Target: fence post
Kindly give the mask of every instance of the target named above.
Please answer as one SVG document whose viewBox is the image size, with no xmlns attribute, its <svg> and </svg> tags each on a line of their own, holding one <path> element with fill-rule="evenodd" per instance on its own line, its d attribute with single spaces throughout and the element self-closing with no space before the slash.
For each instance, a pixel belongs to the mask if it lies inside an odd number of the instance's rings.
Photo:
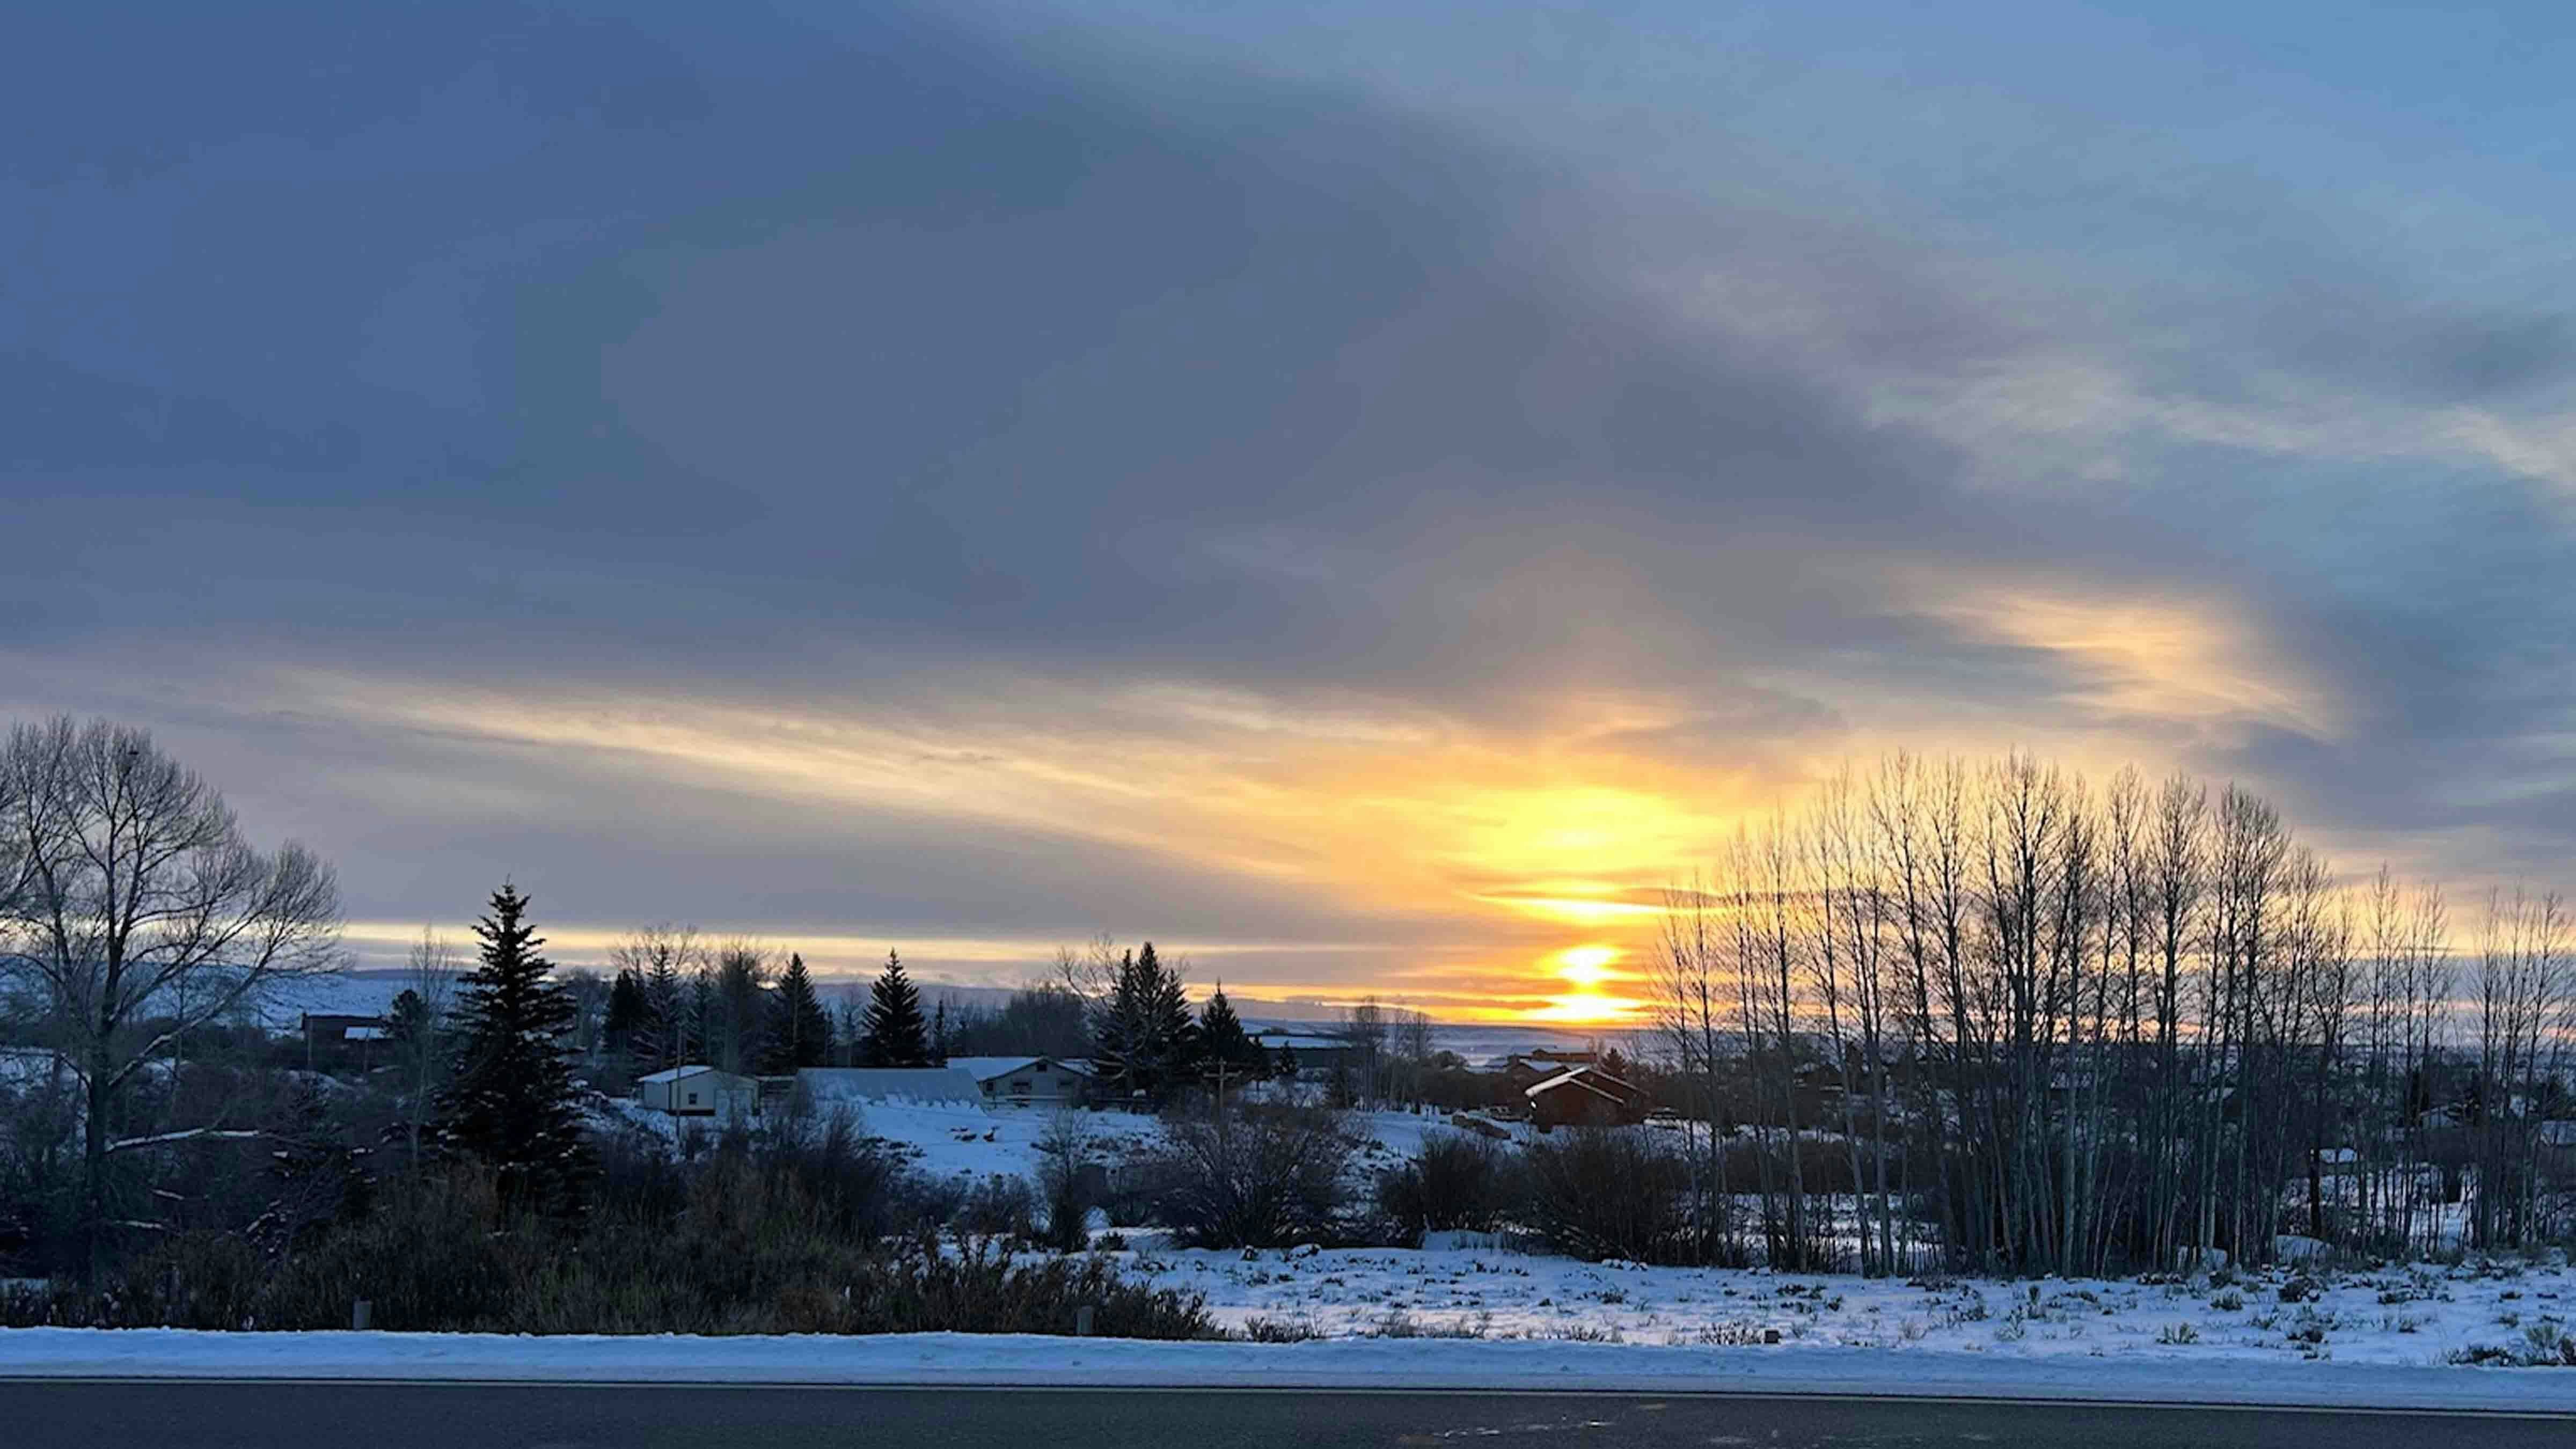
<svg viewBox="0 0 2576 1449">
<path fill-rule="evenodd" d="M 1092 1335 L 1095 1319 L 1095 1309 L 1093 1305 L 1085 1304 L 1077 1306 L 1075 1324 L 1076 1336 L 1088 1337 Z"/>
<path fill-rule="evenodd" d="M 361 1298 L 353 1301 L 352 1318 L 352 1329 L 356 1331 L 365 1331 L 370 1329 L 372 1316 L 372 1301 Z"/>
</svg>

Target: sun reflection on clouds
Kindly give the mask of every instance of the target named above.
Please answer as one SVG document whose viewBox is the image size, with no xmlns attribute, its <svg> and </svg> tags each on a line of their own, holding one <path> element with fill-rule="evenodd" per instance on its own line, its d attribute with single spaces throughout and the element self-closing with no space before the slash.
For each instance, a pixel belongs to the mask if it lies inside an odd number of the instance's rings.
<svg viewBox="0 0 2576 1449">
<path fill-rule="evenodd" d="M 1229 958 L 1228 980 L 1246 993 L 1346 1003 L 1372 993 L 1452 1018 L 1611 1026 L 1639 1019 L 1669 886 L 1731 837 L 1737 821 L 1799 788 L 1798 762 L 1774 755 L 1769 777 L 1737 758 L 1657 753 L 1583 725 L 1494 728 L 1335 696 L 1307 721 L 1296 697 L 1203 692 L 1176 711 L 1173 690 L 1003 679 L 935 680 L 901 693 L 903 709 L 851 699 L 756 711 L 729 701 L 576 688 L 481 692 L 345 676 L 296 678 L 300 699 L 366 725 L 423 732 L 469 749 L 559 760 L 568 776 L 681 782 L 743 799 L 746 815 L 866 813 L 924 830 L 1024 830 L 1214 881 L 1252 881 L 1291 904 L 1265 945 L 1221 936 L 1186 943 L 1202 956 Z M 2016 602 L 2018 627 L 2046 648 L 2103 662 L 2121 704 L 2190 712 L 2210 699 L 2180 700 L 2161 682 L 2229 651 L 2188 615 L 2098 616 Z M 1043 943 L 988 938 L 976 921 L 911 934 L 924 950 L 988 979 L 1018 959 L 1045 960 Z M 884 948 L 855 920 L 808 943 L 819 956 L 871 960 Z M 1169 938 L 1169 919 L 1091 921 L 1064 934 Z M 638 922 L 564 920 L 558 939 L 587 941 Z M 674 905 L 670 914 L 717 922 L 738 918 L 722 898 Z M 1311 900 L 1313 935 L 1297 936 Z"/>
</svg>

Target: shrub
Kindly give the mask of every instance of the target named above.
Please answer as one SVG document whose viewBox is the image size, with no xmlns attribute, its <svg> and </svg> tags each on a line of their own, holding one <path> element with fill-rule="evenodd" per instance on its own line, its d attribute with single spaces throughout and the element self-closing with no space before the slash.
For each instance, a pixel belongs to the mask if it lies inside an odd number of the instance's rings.
<svg viewBox="0 0 2576 1449">
<path fill-rule="evenodd" d="M 1304 1319 L 1281 1319 L 1255 1315 L 1246 1320 L 1239 1336 L 1246 1340 L 1261 1343 L 1293 1343 L 1317 1340 L 1325 1336 L 1314 1324 Z"/>
<path fill-rule="evenodd" d="M 1165 1221 L 1185 1244 L 1208 1247 L 1274 1247 L 1338 1237 L 1347 1195 L 1342 1176 L 1354 1149 L 1339 1114 L 1305 1105 L 1244 1105 L 1225 1118 L 1176 1120 L 1166 1124 L 1161 1165 L 1168 1189 L 1163 1206 Z"/>
<path fill-rule="evenodd" d="M 462 1171 L 427 1176 L 383 1196 L 372 1214 L 319 1236 L 284 1258 L 256 1305 L 257 1327 L 280 1329 L 348 1328 L 354 1300 L 370 1300 L 375 1326 L 388 1329 L 466 1328 L 498 1323 L 507 1316 L 515 1285 L 530 1276 L 535 1239 L 546 1235 L 532 1223 L 505 1228 L 493 1185 L 487 1175 Z"/>
<path fill-rule="evenodd" d="M 968 1189 L 953 1221 L 958 1231 L 970 1235 L 1028 1242 L 1037 1240 L 1037 1198 L 1029 1183 L 1020 1177 L 995 1174 L 982 1179 Z"/>
<path fill-rule="evenodd" d="M 1088 1121 L 1078 1110 L 1068 1109 L 1057 1112 L 1036 1145 L 1039 1153 L 1038 1181 L 1046 1209 L 1045 1243 L 1067 1252 L 1084 1246 L 1087 1239 L 1087 1220 L 1102 1174 L 1096 1159 L 1094 1136 Z"/>
<path fill-rule="evenodd" d="M 1687 1214 L 1688 1166 L 1677 1154 L 1636 1133 L 1582 1127 L 1532 1144 L 1523 1151 L 1533 1225 L 1553 1250 L 1591 1260 L 1618 1258 L 1651 1263 L 1692 1262 L 1697 1252 Z"/>
<path fill-rule="evenodd" d="M 1377 1177 L 1376 1206 L 1401 1242 L 1417 1245 L 1426 1231 L 1492 1231 L 1505 1208 L 1510 1164 L 1506 1149 L 1483 1137 L 1453 1132 L 1427 1132 L 1416 1156 Z"/>
<path fill-rule="evenodd" d="M 537 1333 L 866 1333 L 904 1331 L 1070 1333 L 1087 1305 L 1099 1334 L 1152 1338 L 1210 1337 L 1215 1331 L 1200 1299 L 1123 1277 L 1106 1258 L 1019 1260 L 991 1237 L 949 1247 L 927 1231 L 909 1237 L 853 1236 L 842 1223 L 873 1208 L 819 1194 L 809 1172 L 742 1144 L 717 1147 L 676 1185 L 647 1173 L 632 1197 L 605 1194 L 581 1226 L 519 1220 L 503 1214 L 486 1180 L 469 1172 L 395 1181 L 366 1216 L 321 1230 L 255 1281 L 245 1271 L 255 1261 L 210 1241 L 188 1240 L 99 1295 L 13 1295 L 0 1304 L 9 1322 L 136 1326 L 158 1322 L 179 1303 L 204 1327 L 347 1328 L 353 1299 L 371 1299 L 381 1329 Z"/>
<path fill-rule="evenodd" d="M 1030 1264 L 980 1242 L 947 1254 L 925 1239 L 903 1256 L 860 1278 L 849 1290 L 851 1310 L 863 1327 L 840 1329 L 844 1332 L 953 1332 L 1063 1334 L 1074 1332 L 1079 1308 L 1094 1309 L 1093 1332 L 1102 1336 L 1151 1339 L 1211 1338 L 1218 1336 L 1199 1295 L 1157 1289 L 1119 1275 L 1104 1258 L 1052 1256 Z"/>
</svg>

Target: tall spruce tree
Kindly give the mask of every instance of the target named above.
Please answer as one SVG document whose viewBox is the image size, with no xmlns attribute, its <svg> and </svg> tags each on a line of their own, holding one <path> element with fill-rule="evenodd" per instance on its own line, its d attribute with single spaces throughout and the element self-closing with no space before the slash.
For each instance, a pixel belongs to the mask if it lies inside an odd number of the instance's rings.
<svg viewBox="0 0 2576 1449">
<path fill-rule="evenodd" d="M 917 988 L 909 981 L 897 952 L 890 949 L 886 967 L 873 984 L 860 1046 L 861 1066 L 884 1068 L 912 1068 L 930 1065 L 926 1023 L 921 1010 Z"/>
<path fill-rule="evenodd" d="M 552 964 L 537 952 L 544 942 L 524 920 L 529 899 L 507 883 L 490 898 L 490 913 L 473 928 L 481 942 L 479 966 L 460 980 L 458 1052 L 449 1084 L 439 1093 L 437 1135 L 444 1151 L 491 1167 L 504 1202 L 531 1211 L 566 1217 L 580 1211 L 594 1166 L 582 1134 L 564 1037 L 574 1023 L 575 1005 L 568 991 L 549 979 Z"/>
<path fill-rule="evenodd" d="M 629 1062 L 652 1049 L 653 1010 L 643 974 L 631 967 L 618 971 L 611 988 L 602 1029 L 605 1049 L 612 1055 Z"/>
<path fill-rule="evenodd" d="M 648 1019 L 637 1041 L 637 1063 L 642 1070 L 660 1070 L 685 1064 L 687 1060 L 683 1036 L 686 1007 L 681 978 L 673 961 L 666 956 L 656 958 L 642 976 Z"/>
<path fill-rule="evenodd" d="M 1139 951 L 1122 957 L 1109 995 L 1092 1014 L 1092 1056 L 1104 1066 L 1109 1084 L 1125 1095 L 1161 1101 L 1195 1069 L 1199 1037 L 1178 972 L 1163 966 L 1151 942 L 1145 943 Z"/>
<path fill-rule="evenodd" d="M 801 954 L 792 953 L 770 1003 L 771 1013 L 764 1067 L 770 1074 L 785 1075 L 803 1068 L 824 1066 L 832 1059 L 832 1021 L 815 990 Z"/>
<path fill-rule="evenodd" d="M 692 971 L 686 980 L 678 1040 L 680 1044 L 679 1064 L 713 1064 L 713 1035 L 720 1022 L 719 994 L 713 968 L 702 965 Z"/>
<path fill-rule="evenodd" d="M 1238 1076 L 1261 1071 L 1265 1065 L 1261 1048 L 1248 1035 L 1219 982 L 1202 1008 L 1198 1024 L 1199 1048 L 1206 1067 L 1212 1071 L 1221 1066 L 1231 1075 Z"/>
</svg>

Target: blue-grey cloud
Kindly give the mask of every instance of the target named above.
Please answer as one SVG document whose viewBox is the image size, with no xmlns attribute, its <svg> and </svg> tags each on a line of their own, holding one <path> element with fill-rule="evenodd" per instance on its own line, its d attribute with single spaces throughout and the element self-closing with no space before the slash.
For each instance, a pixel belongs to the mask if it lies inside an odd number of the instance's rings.
<svg viewBox="0 0 2576 1449">
<path fill-rule="evenodd" d="M 363 911 L 405 916 L 496 868 L 552 871 L 584 920 L 683 914 L 970 935 L 1170 920 L 1206 937 L 1438 941 L 1446 908 L 1337 898 L 1276 838 L 1227 865 L 1087 820 L 1094 797 L 1020 795 L 971 820 L 888 798 L 786 799 L 643 752 L 565 768 L 566 742 L 420 710 L 439 691 L 517 693 L 536 711 L 684 710 L 884 722 L 930 700 L 979 740 L 1067 729 L 1213 788 L 1282 768 L 1239 718 L 1198 737 L 1082 695 L 1169 683 L 1242 693 L 1248 711 L 1345 711 L 1450 744 L 1463 736 L 1792 781 L 1821 752 L 1904 737 L 1933 701 L 1959 718 L 2256 779 L 2362 850 L 2403 839 L 2463 875 L 2563 857 L 2576 453 L 2566 302 L 2531 290 L 2510 172 L 2464 169 L 2430 222 L 2280 177 L 2356 178 L 2357 160 L 2248 109 L 2234 144 L 2125 76 L 2088 99 L 2042 65 L 1959 82 L 1773 63 L 1822 40 L 1792 16 L 1641 59 L 1660 12 L 1507 57 L 1468 15 L 1351 20 L 1457 39 L 1456 64 L 1386 62 L 1257 8 L 1088 28 L 1020 12 L 460 6 L 352 15 L 324 8 L 49 14 L 0 105 L 18 145 L 1 162 L 1 478 L 19 548 L 0 584 L 0 648 L 22 666 L 0 705 L 122 709 L 193 744 L 241 794 L 337 847 Z M 2083 621 L 2136 614 L 2180 632 L 2165 655 L 2126 650 Z M 1652 700 L 1640 718 L 1569 722 L 1564 699 Z M 2427 228 L 2481 265 L 2450 275 Z M 2184 101 L 2252 106 L 2214 81 Z"/>
</svg>

